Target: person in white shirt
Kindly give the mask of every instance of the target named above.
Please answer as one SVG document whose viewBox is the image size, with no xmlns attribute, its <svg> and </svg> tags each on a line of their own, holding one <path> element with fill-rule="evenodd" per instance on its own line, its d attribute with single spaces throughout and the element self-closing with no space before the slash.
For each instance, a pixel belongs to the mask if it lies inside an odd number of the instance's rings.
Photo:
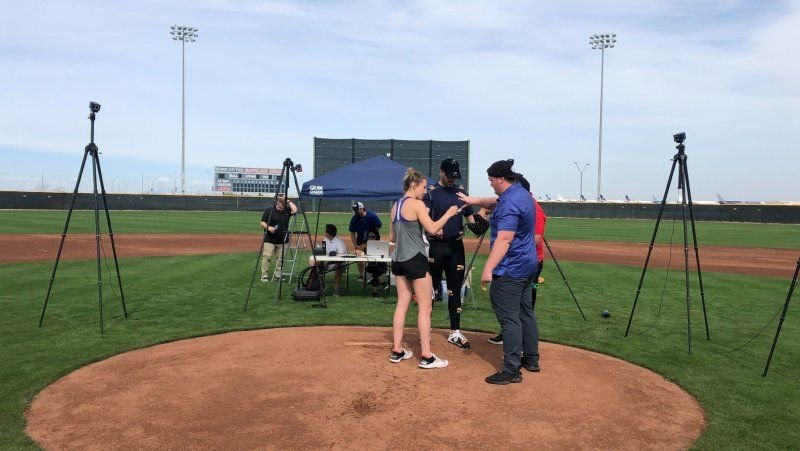
<svg viewBox="0 0 800 451">
<path fill-rule="evenodd" d="M 326 249 L 325 253 L 329 256 L 339 256 L 347 254 L 347 249 L 345 243 L 337 235 L 337 227 L 332 224 L 326 224 L 325 229 L 325 233 L 323 241 Z M 334 296 L 338 296 L 341 278 L 343 273 L 344 263 L 334 262 L 326 265 L 326 271 L 335 271 L 334 276 Z M 309 265 L 313 265 L 314 260 L 312 256 L 309 259 Z"/>
</svg>

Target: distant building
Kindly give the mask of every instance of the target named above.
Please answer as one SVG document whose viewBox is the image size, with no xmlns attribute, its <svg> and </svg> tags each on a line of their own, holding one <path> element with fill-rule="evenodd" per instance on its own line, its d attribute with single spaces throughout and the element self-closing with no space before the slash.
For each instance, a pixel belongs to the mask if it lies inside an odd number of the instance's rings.
<svg viewBox="0 0 800 451">
<path fill-rule="evenodd" d="M 256 194 L 275 194 L 279 189 L 279 180 L 282 170 L 271 168 L 252 168 L 220 166 L 215 166 L 214 171 L 214 181 L 213 190 L 221 192 Z"/>
</svg>

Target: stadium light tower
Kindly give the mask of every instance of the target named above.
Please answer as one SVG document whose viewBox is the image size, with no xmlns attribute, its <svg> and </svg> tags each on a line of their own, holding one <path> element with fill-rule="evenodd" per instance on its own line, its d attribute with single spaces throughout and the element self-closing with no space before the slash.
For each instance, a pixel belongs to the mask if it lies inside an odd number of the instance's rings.
<svg viewBox="0 0 800 451">
<path fill-rule="evenodd" d="M 615 32 L 608 34 L 595 34 L 591 36 L 589 42 L 592 49 L 601 49 L 601 67 L 600 100 L 599 127 L 598 158 L 597 201 L 601 201 L 601 180 L 602 158 L 602 131 L 603 109 L 603 96 L 604 74 L 604 51 L 608 48 L 614 48 L 617 40 Z"/>
<path fill-rule="evenodd" d="M 170 33 L 174 41 L 181 41 L 182 47 L 182 135 L 181 168 L 181 193 L 185 193 L 185 119 L 185 42 L 194 42 L 198 36 L 198 29 L 192 27 L 172 25 Z"/>
</svg>

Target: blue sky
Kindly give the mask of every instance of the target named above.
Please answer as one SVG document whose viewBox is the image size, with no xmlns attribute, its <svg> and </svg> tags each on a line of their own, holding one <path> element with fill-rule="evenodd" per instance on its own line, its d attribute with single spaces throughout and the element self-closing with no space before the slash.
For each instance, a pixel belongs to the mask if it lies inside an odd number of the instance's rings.
<svg viewBox="0 0 800 451">
<path fill-rule="evenodd" d="M 588 45 L 590 34 L 615 32 L 619 44 L 606 52 L 603 145 L 603 193 L 608 199 L 646 198 L 663 193 L 674 149 L 672 134 L 684 130 L 694 198 L 712 200 L 718 192 L 728 199 L 765 200 L 799 200 L 800 130 L 800 2 L 796 1 L 530 1 L 295 1 L 43 1 L 7 3 L 0 24 L 0 189 L 40 189 L 71 191 L 89 134 L 88 101 L 102 103 L 95 133 L 108 190 L 171 192 L 180 174 L 181 74 L 180 44 L 170 39 L 169 27 L 177 23 L 199 28 L 198 42 L 187 44 L 187 192 L 208 192 L 214 165 L 276 167 L 288 156 L 311 169 L 313 137 L 471 140 L 472 193 L 490 192 L 481 170 L 499 158 L 515 158 L 518 170 L 530 176 L 536 193 L 578 197 L 578 172 L 572 161 L 591 164 L 584 174 L 584 193 L 591 198 L 596 194 L 597 174 L 600 54 Z"/>
</svg>

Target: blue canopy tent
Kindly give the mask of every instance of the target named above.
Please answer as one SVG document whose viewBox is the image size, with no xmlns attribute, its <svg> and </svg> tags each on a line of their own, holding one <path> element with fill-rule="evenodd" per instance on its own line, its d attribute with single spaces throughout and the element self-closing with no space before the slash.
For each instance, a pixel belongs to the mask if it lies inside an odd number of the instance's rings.
<svg viewBox="0 0 800 451">
<path fill-rule="evenodd" d="M 402 196 L 402 180 L 408 168 L 382 155 L 374 157 L 339 168 L 302 184 L 300 196 L 320 200 L 317 207 L 317 223 L 315 229 L 315 242 L 318 228 L 321 200 L 325 198 L 336 199 L 384 200 L 396 200 Z"/>
<path fill-rule="evenodd" d="M 304 183 L 300 195 L 304 197 L 319 198 L 355 199 L 372 200 L 395 200 L 402 196 L 402 180 L 408 168 L 382 155 L 345 166 Z"/>
</svg>

